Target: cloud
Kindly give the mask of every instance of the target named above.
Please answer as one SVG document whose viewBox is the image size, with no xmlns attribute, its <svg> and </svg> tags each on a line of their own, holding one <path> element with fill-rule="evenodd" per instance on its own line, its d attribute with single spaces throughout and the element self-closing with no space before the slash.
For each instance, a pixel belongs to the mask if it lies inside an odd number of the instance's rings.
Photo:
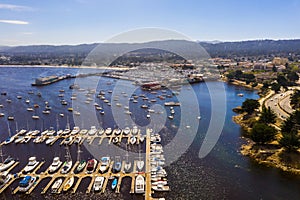
<svg viewBox="0 0 300 200">
<path fill-rule="evenodd" d="M 25 25 L 29 24 L 29 22 L 18 20 L 0 20 L 0 23 L 14 24 L 19 25 Z"/>
<path fill-rule="evenodd" d="M 15 11 L 29 11 L 34 10 L 30 7 L 17 5 L 7 4 L 0 4 L 0 9 L 5 9 Z"/>
</svg>

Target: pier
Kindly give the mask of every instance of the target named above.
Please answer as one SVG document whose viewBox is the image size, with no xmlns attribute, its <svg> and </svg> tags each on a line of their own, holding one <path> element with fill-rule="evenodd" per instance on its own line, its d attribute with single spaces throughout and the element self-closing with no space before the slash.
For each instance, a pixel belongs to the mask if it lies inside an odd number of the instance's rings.
<svg viewBox="0 0 300 200">
<path fill-rule="evenodd" d="M 108 181 L 113 177 L 117 177 L 118 181 L 117 185 L 115 189 L 115 193 L 120 193 L 123 178 L 130 177 L 131 181 L 130 194 L 135 194 L 135 180 L 137 175 L 139 174 L 143 176 L 145 180 L 145 192 L 144 194 L 145 200 L 152 200 L 152 192 L 153 194 L 151 179 L 151 146 L 152 132 L 151 128 L 146 130 L 146 135 L 142 135 L 140 131 L 134 136 L 131 131 L 128 135 L 123 135 L 123 131 L 118 135 L 116 135 L 114 130 L 110 135 L 103 134 L 99 136 L 97 135 L 93 136 L 83 135 L 80 136 L 84 138 L 81 143 L 87 138 L 89 137 L 92 139 L 86 144 L 91 145 L 96 138 L 100 139 L 99 140 L 99 145 L 102 143 L 103 139 L 108 138 L 110 143 L 112 142 L 112 138 L 117 137 L 121 140 L 123 138 L 127 138 L 129 144 L 129 139 L 133 136 L 137 137 L 137 141 L 141 142 L 140 141 L 140 137 L 145 137 L 146 148 L 144 172 L 138 172 L 137 167 L 137 161 L 139 160 L 134 160 L 131 169 L 131 173 L 125 173 L 124 167 L 125 165 L 125 160 L 121 161 L 121 170 L 117 173 L 113 172 L 114 161 L 111 161 L 107 171 L 104 173 L 99 173 L 100 166 L 99 162 L 93 173 L 87 174 L 86 171 L 87 166 L 82 172 L 75 174 L 74 172 L 80 161 L 75 162 L 71 169 L 69 173 L 65 174 L 61 174 L 62 165 L 53 175 L 48 173 L 50 166 L 45 171 L 38 174 L 37 171 L 44 165 L 45 161 L 41 161 L 35 169 L 31 173 L 25 174 L 23 173 L 24 169 L 12 176 L 10 180 L 0 189 L 0 194 L 10 185 L 17 179 L 21 180 L 23 178 L 27 175 L 32 176 L 37 178 L 34 185 L 25 193 L 27 194 L 31 194 L 41 181 L 47 178 L 50 178 L 50 180 L 47 184 L 42 190 L 41 194 L 46 194 L 57 179 L 62 178 L 64 179 L 60 187 L 55 193 L 60 194 L 62 191 L 64 185 L 67 181 L 72 176 L 78 180 L 73 184 L 73 186 L 70 190 L 71 193 L 76 193 L 77 190 L 81 182 L 84 178 L 89 178 L 91 179 L 86 191 L 87 194 L 91 193 L 93 188 L 94 182 L 97 176 L 101 176 L 104 177 L 104 182 L 100 191 L 100 193 L 105 193 L 106 189 L 108 186 Z M 57 137 L 50 145 L 54 145 L 52 144 L 59 139 L 63 139 L 60 145 L 63 145 L 64 141 L 68 136 L 54 136 Z M 9 172 L 20 163 L 17 162 L 7 170 Z M 16 194 L 19 190 L 19 186 L 13 190 L 11 194 Z M 36 136 L 30 136 L 33 137 L 38 137 Z"/>
</svg>

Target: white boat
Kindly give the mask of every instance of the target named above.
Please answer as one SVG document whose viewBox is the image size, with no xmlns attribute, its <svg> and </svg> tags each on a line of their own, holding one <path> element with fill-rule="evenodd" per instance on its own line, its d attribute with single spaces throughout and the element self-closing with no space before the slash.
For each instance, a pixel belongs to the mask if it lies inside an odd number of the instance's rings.
<svg viewBox="0 0 300 200">
<path fill-rule="evenodd" d="M 112 141 L 115 145 L 116 144 L 119 142 L 119 138 L 118 137 L 114 137 Z"/>
<path fill-rule="evenodd" d="M 77 126 L 75 126 L 71 132 L 71 135 L 75 135 L 79 133 L 80 132 L 80 128 Z"/>
<path fill-rule="evenodd" d="M 31 107 L 29 107 L 28 106 L 27 111 L 31 112 L 35 110 Z"/>
<path fill-rule="evenodd" d="M 132 133 L 134 135 L 138 134 L 139 130 L 137 126 L 133 126 Z"/>
<path fill-rule="evenodd" d="M 53 136 L 54 135 L 56 131 L 54 130 L 50 130 L 45 134 L 48 136 Z"/>
<path fill-rule="evenodd" d="M 73 165 L 72 160 L 68 160 L 70 161 L 65 161 L 61 170 L 61 173 L 64 174 L 68 173 L 71 169 L 72 167 L 72 163 Z"/>
<path fill-rule="evenodd" d="M 88 131 L 88 135 L 92 136 L 96 134 L 97 132 L 96 126 L 91 126 L 90 130 Z"/>
<path fill-rule="evenodd" d="M 32 187 L 36 180 L 36 177 L 29 176 L 25 176 L 19 183 L 19 192 L 26 192 Z"/>
<path fill-rule="evenodd" d="M 174 117 L 175 116 L 171 115 L 167 117 L 170 119 L 174 119 Z"/>
<path fill-rule="evenodd" d="M 28 164 L 26 165 L 23 171 L 23 173 L 27 173 L 31 172 L 38 166 L 39 162 L 39 161 L 36 160 L 36 157 L 30 157 L 29 160 Z"/>
<path fill-rule="evenodd" d="M 118 128 L 114 130 L 114 134 L 116 135 L 120 135 L 122 132 L 123 131 L 119 128 Z"/>
<path fill-rule="evenodd" d="M 152 185 L 151 188 L 152 190 L 160 192 L 165 192 L 170 190 L 169 186 L 161 184 L 162 183 L 160 183 L 156 185 Z"/>
<path fill-rule="evenodd" d="M 31 137 L 32 136 L 25 136 L 23 141 L 21 142 L 24 143 L 28 143 L 30 141 Z"/>
<path fill-rule="evenodd" d="M 105 131 L 103 128 L 99 128 L 97 135 L 101 136 Z"/>
<path fill-rule="evenodd" d="M 131 136 L 129 140 L 130 144 L 132 144 L 132 145 L 136 143 L 137 142 L 137 138 L 135 136 Z"/>
<path fill-rule="evenodd" d="M 135 193 L 140 194 L 144 193 L 145 191 L 145 181 L 143 176 L 142 175 L 138 175 L 135 180 Z"/>
<path fill-rule="evenodd" d="M 102 157 L 100 161 L 101 164 L 99 170 L 100 173 L 104 173 L 109 167 L 110 163 L 110 157 Z"/>
<path fill-rule="evenodd" d="M 50 173 L 54 173 L 54 172 L 58 171 L 58 170 L 62 164 L 62 160 L 61 162 L 59 157 L 54 157 L 53 161 L 49 168 L 48 172 Z"/>
<path fill-rule="evenodd" d="M 89 132 L 88 131 L 87 129 L 83 129 L 78 133 L 81 135 L 85 135 Z"/>
<path fill-rule="evenodd" d="M 13 176 L 12 174 L 8 174 L 8 171 L 6 171 L 0 174 L 0 189 L 4 187 L 13 177 Z"/>
<path fill-rule="evenodd" d="M 93 188 L 94 191 L 97 192 L 98 192 L 102 189 L 105 178 L 101 176 L 97 176 L 94 181 Z"/>
<path fill-rule="evenodd" d="M 50 114 L 50 111 L 48 110 L 43 110 L 42 113 L 45 114 Z"/>
<path fill-rule="evenodd" d="M 72 177 L 68 178 L 67 182 L 65 183 L 63 187 L 63 191 L 67 192 L 65 191 L 67 191 L 73 186 L 74 182 L 74 176 L 70 176 Z"/>
<path fill-rule="evenodd" d="M 0 163 L 0 172 L 4 171 L 8 169 L 16 162 L 13 158 L 9 157 L 7 158 L 2 162 L 4 163 Z"/>
<path fill-rule="evenodd" d="M 25 137 L 23 136 L 19 136 L 17 139 L 16 138 L 14 142 L 16 143 L 14 144 L 21 143 L 23 142 Z"/>
<path fill-rule="evenodd" d="M 71 169 L 72 168 L 72 164 L 73 164 L 69 149 L 70 148 L 66 147 L 66 154 L 65 158 L 66 156 L 66 161 L 65 161 L 61 170 L 61 173 L 64 174 L 68 173 Z"/>
<path fill-rule="evenodd" d="M 39 118 L 39 116 L 35 115 L 34 116 L 33 114 L 32 119 L 38 120 Z"/>
<path fill-rule="evenodd" d="M 136 163 L 136 166 L 138 171 L 142 171 L 142 170 L 144 166 L 144 160 L 142 160 L 142 158 L 140 154 L 140 150 L 139 153 L 139 159 Z"/>
<path fill-rule="evenodd" d="M 123 129 L 123 134 L 128 135 L 131 131 L 129 127 L 125 127 L 124 131 Z"/>
<path fill-rule="evenodd" d="M 112 129 L 110 127 L 106 129 L 105 132 L 106 135 L 110 135 L 112 133 Z"/>
</svg>

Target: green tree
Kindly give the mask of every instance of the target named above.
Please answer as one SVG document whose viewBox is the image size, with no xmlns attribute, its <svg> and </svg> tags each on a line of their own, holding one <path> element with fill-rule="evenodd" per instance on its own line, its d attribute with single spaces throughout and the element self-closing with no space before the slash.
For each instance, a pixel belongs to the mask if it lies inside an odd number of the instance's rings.
<svg viewBox="0 0 300 200">
<path fill-rule="evenodd" d="M 273 83 L 271 87 L 271 89 L 275 91 L 276 93 L 280 91 L 281 85 L 277 83 Z"/>
<path fill-rule="evenodd" d="M 291 101 L 290 99 L 291 106 L 295 109 L 296 109 L 300 108 L 300 90 L 296 90 L 292 96 L 291 97 Z"/>
<path fill-rule="evenodd" d="M 274 65 L 273 64 L 272 70 L 273 72 L 277 72 L 277 67 Z"/>
<path fill-rule="evenodd" d="M 296 129 L 292 129 L 292 131 L 290 132 L 282 132 L 282 137 L 279 141 L 279 144 L 283 147 L 288 151 L 293 151 L 297 150 L 300 146 L 300 138 Z"/>
<path fill-rule="evenodd" d="M 264 105 L 262 108 L 262 112 L 260 117 L 259 122 L 268 124 L 273 123 L 277 122 L 276 121 L 276 115 L 270 107 L 266 108 Z"/>
<path fill-rule="evenodd" d="M 277 132 L 275 128 L 266 124 L 258 122 L 256 123 L 255 123 L 250 133 L 250 138 L 255 142 L 259 144 L 264 144 L 273 140 L 274 140 L 275 136 Z"/>
<path fill-rule="evenodd" d="M 277 77 L 277 81 L 280 86 L 284 86 L 284 87 L 289 85 L 288 82 L 288 81 L 284 75 L 283 74 L 279 74 Z"/>
<path fill-rule="evenodd" d="M 253 113 L 255 109 L 259 108 L 260 104 L 258 101 L 259 100 L 251 99 L 247 99 L 243 102 L 242 107 L 242 109 L 249 114 L 252 114 Z"/>
<path fill-rule="evenodd" d="M 297 73 L 295 72 L 291 72 L 293 71 L 289 72 L 287 75 L 287 78 L 292 82 L 298 81 L 299 79 L 299 77 Z"/>
</svg>

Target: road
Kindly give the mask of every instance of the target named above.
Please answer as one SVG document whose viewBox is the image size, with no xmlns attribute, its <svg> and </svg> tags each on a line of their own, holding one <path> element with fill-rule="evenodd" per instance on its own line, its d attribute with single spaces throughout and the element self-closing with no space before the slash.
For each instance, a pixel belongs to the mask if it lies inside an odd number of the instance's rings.
<svg viewBox="0 0 300 200">
<path fill-rule="evenodd" d="M 289 91 L 283 93 L 277 94 L 275 94 L 265 102 L 265 106 L 268 107 L 269 107 L 275 112 L 278 117 L 284 120 L 285 119 L 290 116 L 288 115 L 293 112 L 293 110 L 290 105 L 290 96 L 293 92 L 289 90 Z"/>
</svg>

